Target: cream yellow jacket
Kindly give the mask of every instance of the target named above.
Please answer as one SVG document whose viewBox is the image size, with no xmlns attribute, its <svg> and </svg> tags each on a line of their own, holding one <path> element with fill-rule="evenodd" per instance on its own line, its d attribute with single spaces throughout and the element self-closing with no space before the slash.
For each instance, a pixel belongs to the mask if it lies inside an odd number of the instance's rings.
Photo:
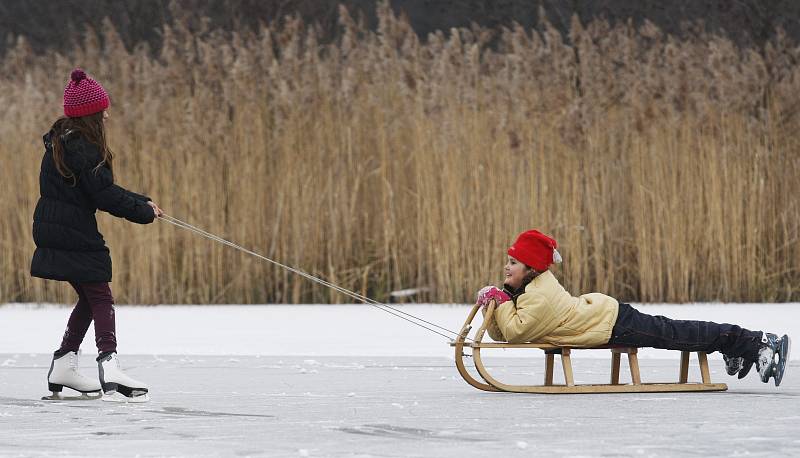
<svg viewBox="0 0 800 458">
<path fill-rule="evenodd" d="M 535 342 L 566 346 L 593 346 L 604 345 L 609 341 L 618 313 L 618 300 L 599 293 L 592 293 L 576 297 L 571 296 L 562 286 L 549 270 L 534 278 L 526 287 L 525 292 L 518 296 L 516 303 L 509 301 L 499 305 L 495 311 L 493 321 L 487 329 L 492 339 L 512 343 Z"/>
</svg>

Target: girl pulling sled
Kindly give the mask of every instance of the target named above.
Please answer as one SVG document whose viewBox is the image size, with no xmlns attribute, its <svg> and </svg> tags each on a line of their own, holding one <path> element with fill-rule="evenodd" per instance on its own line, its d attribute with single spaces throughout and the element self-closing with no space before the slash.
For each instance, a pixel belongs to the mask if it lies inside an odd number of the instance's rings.
<svg viewBox="0 0 800 458">
<path fill-rule="evenodd" d="M 109 251 L 97 226 L 95 211 L 101 210 L 139 224 L 150 224 L 163 212 L 149 197 L 126 190 L 114 183 L 113 155 L 107 144 L 104 125 L 109 116 L 109 97 L 102 86 L 79 69 L 74 69 L 65 88 L 63 102 L 64 117 L 57 120 L 43 138 L 45 150 L 40 173 L 40 196 L 34 213 L 33 236 L 36 246 L 31 265 L 31 274 L 36 277 L 68 282 L 78 295 L 78 301 L 71 314 L 59 348 L 54 353 L 48 376 L 48 387 L 53 394 L 42 399 L 66 399 L 61 392 L 65 386 L 83 394 L 79 398 L 95 399 L 102 396 L 104 400 L 140 402 L 148 401 L 148 385 L 130 377 L 121 369 L 117 354 L 115 327 L 114 301 L 109 284 L 112 278 L 112 267 Z M 98 377 L 88 377 L 78 371 L 78 350 L 92 320 L 94 324 L 98 358 Z"/>
</svg>

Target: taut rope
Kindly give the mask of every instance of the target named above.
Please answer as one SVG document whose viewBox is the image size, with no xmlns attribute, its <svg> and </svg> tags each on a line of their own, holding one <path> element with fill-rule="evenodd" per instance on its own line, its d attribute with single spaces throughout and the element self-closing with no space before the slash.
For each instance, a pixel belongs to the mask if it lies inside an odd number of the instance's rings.
<svg viewBox="0 0 800 458">
<path fill-rule="evenodd" d="M 393 307 L 326 281 L 303 271 L 281 263 L 208 232 L 190 224 L 163 213 L 158 219 L 197 234 L 209 239 L 238 250 L 273 264 L 338 292 L 388 313 L 448 339 L 452 337 L 432 328 L 437 328 L 455 336 L 460 335 L 453 331 Z"/>
</svg>

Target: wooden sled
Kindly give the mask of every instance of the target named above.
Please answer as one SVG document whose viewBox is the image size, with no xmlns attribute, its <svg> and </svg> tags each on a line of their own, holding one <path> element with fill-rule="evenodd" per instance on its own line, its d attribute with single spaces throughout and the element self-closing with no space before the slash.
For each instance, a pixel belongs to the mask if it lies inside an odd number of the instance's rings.
<svg viewBox="0 0 800 458">
<path fill-rule="evenodd" d="M 491 321 L 497 304 L 493 300 L 488 307 L 482 324 L 472 340 L 468 337 L 473 320 L 482 306 L 474 305 L 457 338 L 449 344 L 455 348 L 455 359 L 457 370 L 467 383 L 483 391 L 554 394 L 601 393 L 645 392 L 678 392 L 723 391 L 727 390 L 727 384 L 711 382 L 706 352 L 697 352 L 702 382 L 688 382 L 689 351 L 681 351 L 680 371 L 677 383 L 642 383 L 638 363 L 638 349 L 634 347 L 604 346 L 596 347 L 561 347 L 543 343 L 533 343 L 511 344 L 504 342 L 482 342 L 487 326 Z M 489 373 L 482 361 L 481 352 L 482 348 L 537 348 L 545 351 L 545 368 L 543 385 L 513 385 L 500 382 Z M 610 384 L 589 384 L 575 385 L 571 362 L 571 353 L 579 349 L 610 349 L 612 357 Z M 619 380 L 621 354 L 627 354 L 632 383 L 622 385 Z M 554 360 L 555 354 L 559 354 L 564 374 L 565 385 L 553 385 Z M 464 357 L 473 357 L 475 367 L 483 381 L 477 380 L 466 368 Z M 472 355 L 464 354 L 465 348 L 472 348 Z"/>
</svg>

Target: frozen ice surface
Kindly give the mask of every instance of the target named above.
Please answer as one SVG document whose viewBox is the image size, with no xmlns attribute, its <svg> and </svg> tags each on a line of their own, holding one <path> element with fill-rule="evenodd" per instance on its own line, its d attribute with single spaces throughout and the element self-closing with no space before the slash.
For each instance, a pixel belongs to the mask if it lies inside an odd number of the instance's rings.
<svg viewBox="0 0 800 458">
<path fill-rule="evenodd" d="M 535 395 L 488 393 L 471 388 L 459 378 L 450 359 L 438 357 L 318 357 L 315 373 L 297 371 L 296 367 L 308 367 L 302 357 L 240 357 L 237 364 L 222 356 L 187 357 L 183 356 L 126 356 L 122 362 L 132 376 L 151 383 L 151 403 L 123 405 L 94 401 L 46 402 L 37 400 L 45 393 L 48 355 L 19 355 L 16 365 L 0 369 L 0 456 L 96 457 L 137 456 L 209 457 L 213 456 L 318 457 L 640 456 L 797 456 L 800 445 L 798 422 L 800 418 L 800 367 L 793 363 L 781 388 L 759 382 L 754 374 L 741 381 L 725 376 L 721 362 L 712 363 L 712 380 L 729 382 L 728 393 L 574 395 Z M 541 380 L 542 357 L 528 359 L 500 358 L 490 363 L 497 376 L 510 380 Z M 606 381 L 609 362 L 596 358 L 583 359 L 573 356 L 578 382 Z M 641 362 L 643 379 L 654 381 L 673 380 L 678 374 L 678 360 L 652 359 Z M 87 374 L 97 369 L 90 355 L 82 355 L 81 368 Z M 696 365 L 689 376 L 699 378 Z"/>
<path fill-rule="evenodd" d="M 433 457 L 628 456 L 632 457 L 717 456 L 800 456 L 800 364 L 791 363 L 781 388 L 761 383 L 754 373 L 741 381 L 726 375 L 720 357 L 710 360 L 712 381 L 729 383 L 729 391 L 720 393 L 664 393 L 576 395 L 530 395 L 481 392 L 467 385 L 458 375 L 444 339 L 365 306 L 117 307 L 118 332 L 122 365 L 133 377 L 151 384 L 151 403 L 124 405 L 94 401 L 45 402 L 47 369 L 70 310 L 64 307 L 0 306 L 0 457 L 218 456 L 315 457 Z M 798 304 L 704 305 L 693 306 L 642 306 L 642 311 L 674 317 L 724 321 L 798 335 Z M 537 350 L 523 358 L 498 351 L 487 354 L 487 364 L 498 378 L 512 382 L 541 382 L 543 358 Z M 605 382 L 609 374 L 608 352 L 586 351 L 572 355 L 577 383 Z M 640 361 L 643 381 L 672 381 L 678 376 L 678 352 L 654 352 Z M 454 329 L 460 326 L 468 309 L 463 306 L 409 306 L 402 309 Z M 86 338 L 80 368 L 86 375 L 96 373 L 91 335 Z M 699 379 L 699 371 L 693 359 L 689 377 Z M 629 381 L 623 357 L 622 380 Z"/>
</svg>

